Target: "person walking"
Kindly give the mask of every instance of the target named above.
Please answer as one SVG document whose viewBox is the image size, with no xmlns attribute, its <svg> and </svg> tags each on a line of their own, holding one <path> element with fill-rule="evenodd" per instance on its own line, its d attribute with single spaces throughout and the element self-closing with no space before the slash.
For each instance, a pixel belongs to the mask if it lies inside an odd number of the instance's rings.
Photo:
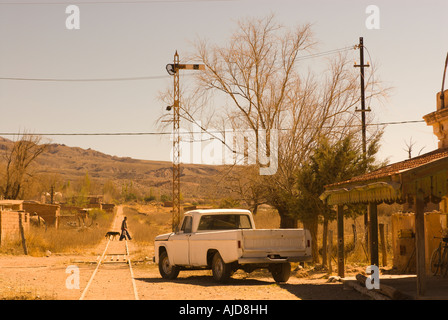
<svg viewBox="0 0 448 320">
<path fill-rule="evenodd" d="M 127 217 L 124 217 L 123 221 L 122 222 L 121 228 L 122 232 L 119 240 L 122 241 L 122 240 L 128 238 L 126 239 L 130 240 L 132 239 L 127 229 Z"/>
</svg>

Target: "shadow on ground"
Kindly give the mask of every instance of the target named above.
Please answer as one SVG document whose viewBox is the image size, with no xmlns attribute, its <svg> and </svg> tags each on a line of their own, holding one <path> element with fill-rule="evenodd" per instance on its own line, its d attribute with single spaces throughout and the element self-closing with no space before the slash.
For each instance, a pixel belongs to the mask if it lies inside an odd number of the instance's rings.
<svg viewBox="0 0 448 320">
<path fill-rule="evenodd" d="M 262 286 L 271 285 L 273 282 L 266 281 L 254 279 L 239 279 L 231 278 L 228 282 L 224 284 L 215 282 L 211 276 L 186 276 L 188 277 L 183 277 L 172 280 L 168 280 L 161 278 L 135 278 L 135 280 L 142 281 L 150 283 L 172 283 L 190 285 L 194 285 L 208 287 L 219 287 L 224 285 L 231 286 Z"/>
<path fill-rule="evenodd" d="M 403 276 L 386 278 L 386 277 L 380 278 L 380 287 L 382 283 L 383 284 L 390 286 L 416 299 L 441 300 L 448 300 L 448 277 L 436 276 L 427 276 L 426 278 L 427 282 L 425 295 L 420 297 L 417 296 L 417 279 L 415 275 L 409 275 L 407 276 Z"/>
<path fill-rule="evenodd" d="M 370 298 L 362 295 L 359 293 L 349 288 L 345 288 L 343 284 L 339 283 L 317 284 L 308 283 L 296 284 L 290 284 L 287 283 L 279 285 L 281 288 L 288 291 L 302 300 L 370 300 Z"/>
<path fill-rule="evenodd" d="M 277 284 L 281 289 L 285 290 L 294 295 L 299 299 L 304 300 L 369 300 L 370 298 L 362 295 L 354 290 L 345 288 L 342 283 L 317 283 L 315 284 L 307 282 L 298 284 L 292 283 L 281 283 Z M 255 287 L 275 285 L 274 281 L 261 279 L 247 278 L 242 279 L 232 278 L 225 284 L 217 283 L 209 276 L 190 276 L 174 279 L 176 280 L 167 280 L 160 278 L 151 277 L 147 278 L 137 278 L 134 280 L 150 283 L 171 283 L 209 287 L 236 286 Z"/>
</svg>

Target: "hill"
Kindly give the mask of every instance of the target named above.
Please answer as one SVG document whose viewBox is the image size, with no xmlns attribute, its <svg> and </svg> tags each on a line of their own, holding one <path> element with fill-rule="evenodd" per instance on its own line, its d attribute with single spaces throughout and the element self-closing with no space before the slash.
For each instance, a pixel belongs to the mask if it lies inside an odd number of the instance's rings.
<svg viewBox="0 0 448 320">
<path fill-rule="evenodd" d="M 44 152 L 36 159 L 32 169 L 34 176 L 58 176 L 58 180 L 66 182 L 80 181 L 88 174 L 89 178 L 100 188 L 108 182 L 112 182 L 120 191 L 123 186 L 130 186 L 142 196 L 153 194 L 157 196 L 164 194 L 171 195 L 172 181 L 172 162 L 141 160 L 125 157 L 120 157 L 108 155 L 95 150 L 76 147 L 70 147 L 63 144 L 47 144 Z M 186 199 L 195 199 L 220 198 L 228 196 L 221 186 L 225 166 L 218 166 L 187 164 L 181 164 L 181 194 Z M 0 152 L 4 152 L 12 146 L 13 141 L 0 137 Z"/>
</svg>

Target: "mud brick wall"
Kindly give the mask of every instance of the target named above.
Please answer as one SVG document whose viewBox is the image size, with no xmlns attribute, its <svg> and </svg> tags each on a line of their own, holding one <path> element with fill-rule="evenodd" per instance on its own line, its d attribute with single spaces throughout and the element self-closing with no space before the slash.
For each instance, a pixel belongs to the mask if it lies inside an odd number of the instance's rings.
<svg viewBox="0 0 448 320">
<path fill-rule="evenodd" d="M 61 204 L 60 206 L 62 211 L 67 212 L 71 212 L 69 213 L 75 214 L 80 212 L 84 209 L 82 207 L 74 206 L 65 204 Z"/>
<path fill-rule="evenodd" d="M 0 245 L 7 239 L 16 239 L 21 237 L 20 230 L 20 224 L 19 219 L 22 218 L 22 224 L 24 232 L 28 232 L 30 228 L 30 218 L 29 214 L 25 212 L 11 211 L 0 211 Z"/>
<path fill-rule="evenodd" d="M 113 204 L 107 204 L 103 203 L 102 206 L 102 210 L 104 210 L 108 213 L 113 213 L 115 205 Z"/>
<path fill-rule="evenodd" d="M 102 208 L 102 204 L 100 203 L 89 203 L 91 204 L 87 204 L 86 207 L 86 208 L 99 209 L 101 210 Z"/>
<path fill-rule="evenodd" d="M 47 226 L 53 226 L 57 228 L 58 227 L 60 212 L 60 205 L 45 204 L 33 203 L 24 203 L 23 205 L 23 209 L 27 212 L 31 214 L 35 212 L 36 213 L 45 220 Z"/>
</svg>

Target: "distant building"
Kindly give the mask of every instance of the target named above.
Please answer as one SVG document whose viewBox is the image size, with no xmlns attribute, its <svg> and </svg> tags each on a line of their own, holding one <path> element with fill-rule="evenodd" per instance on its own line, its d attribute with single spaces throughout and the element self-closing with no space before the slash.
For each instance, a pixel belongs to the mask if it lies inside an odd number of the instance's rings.
<svg viewBox="0 0 448 320">
<path fill-rule="evenodd" d="M 34 214 L 35 213 L 39 216 L 44 219 L 47 226 L 53 226 L 58 229 L 59 225 L 59 218 L 61 214 L 61 206 L 58 204 L 45 204 L 25 201 L 23 204 L 23 210 L 30 214 Z"/>
<path fill-rule="evenodd" d="M 0 200 L 0 211 L 18 211 L 23 210 L 23 200 Z"/>
<path fill-rule="evenodd" d="M 30 218 L 29 214 L 23 211 L 23 200 L 0 200 L 0 247 L 6 239 L 15 239 L 20 237 L 20 226 L 23 226 L 23 231 L 26 232 L 29 230 L 30 222 Z"/>
</svg>

